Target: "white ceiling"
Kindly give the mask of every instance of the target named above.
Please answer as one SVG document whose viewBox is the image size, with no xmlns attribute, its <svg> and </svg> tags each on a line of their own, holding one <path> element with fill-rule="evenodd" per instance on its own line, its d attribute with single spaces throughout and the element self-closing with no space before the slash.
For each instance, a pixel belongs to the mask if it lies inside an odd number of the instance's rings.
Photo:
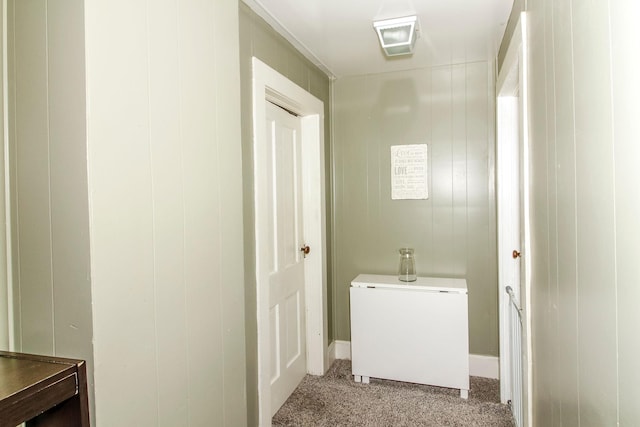
<svg viewBox="0 0 640 427">
<path fill-rule="evenodd" d="M 368 74 L 491 59 L 495 57 L 514 0 L 243 0 L 304 54 L 332 77 Z M 418 16 L 420 32 L 413 55 L 387 59 L 380 47 L 372 24 L 374 20 L 414 15 Z"/>
</svg>

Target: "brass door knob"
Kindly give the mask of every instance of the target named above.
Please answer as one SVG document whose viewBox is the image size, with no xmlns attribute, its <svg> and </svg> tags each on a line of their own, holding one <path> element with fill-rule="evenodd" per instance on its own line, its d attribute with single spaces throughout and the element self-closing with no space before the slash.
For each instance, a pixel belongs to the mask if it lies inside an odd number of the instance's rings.
<svg viewBox="0 0 640 427">
<path fill-rule="evenodd" d="M 513 250 L 512 255 L 513 259 L 516 259 L 520 257 L 521 255 L 521 253 L 519 251 L 515 250 Z"/>
<path fill-rule="evenodd" d="M 301 253 L 302 251 L 304 255 L 304 257 L 306 257 L 306 255 L 310 253 L 310 247 L 307 245 L 305 245 L 300 248 Z"/>
</svg>

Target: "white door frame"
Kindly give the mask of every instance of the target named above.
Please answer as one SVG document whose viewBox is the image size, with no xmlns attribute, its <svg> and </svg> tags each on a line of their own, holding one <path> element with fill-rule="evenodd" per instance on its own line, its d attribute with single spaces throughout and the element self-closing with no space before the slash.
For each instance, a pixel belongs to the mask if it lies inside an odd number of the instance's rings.
<svg viewBox="0 0 640 427">
<path fill-rule="evenodd" d="M 531 333 L 531 275 L 529 183 L 528 76 L 528 57 L 526 12 L 522 12 L 509 44 L 503 65 L 499 73 L 496 86 L 497 124 L 497 176 L 498 188 L 499 278 L 500 360 L 510 360 L 508 323 L 510 302 L 509 297 L 505 291 L 505 286 L 510 285 L 515 289 L 519 284 L 505 283 L 505 279 L 513 276 L 510 269 L 519 267 L 514 263 L 502 262 L 515 249 L 520 250 L 525 269 L 521 273 L 520 281 L 524 284 L 521 295 L 519 288 L 517 295 L 522 305 L 523 313 L 523 343 L 526 359 L 523 363 L 523 401 L 525 417 L 525 426 L 532 426 L 532 356 Z M 509 389 L 510 379 L 509 367 L 505 362 L 500 365 L 501 391 L 501 399 L 504 404 L 511 397 Z M 516 200 L 522 210 L 518 218 L 514 218 L 503 208 L 513 202 L 514 195 L 519 195 L 522 201 Z M 521 221 L 519 233 L 522 237 L 522 248 L 513 247 L 513 225 L 515 221 Z M 513 159 L 514 150 L 519 150 L 522 170 L 514 174 L 514 166 L 501 159 Z M 514 193 L 513 183 L 514 178 L 518 183 Z"/>
<path fill-rule="evenodd" d="M 266 263 L 269 247 L 265 230 L 268 230 L 267 195 L 256 191 L 257 184 L 268 179 L 265 166 L 268 158 L 267 146 L 265 100 L 271 101 L 300 116 L 301 126 L 303 181 L 303 228 L 305 243 L 312 249 L 305 261 L 305 297 L 307 372 L 316 375 L 323 375 L 328 368 L 328 358 L 327 279 L 326 258 L 324 144 L 324 106 L 322 102 L 255 57 L 252 59 L 253 77 L 252 96 L 253 102 L 254 197 L 255 209 L 257 307 L 258 352 L 258 397 L 260 426 L 271 426 L 270 403 L 270 345 L 268 286 L 269 267 Z"/>
</svg>

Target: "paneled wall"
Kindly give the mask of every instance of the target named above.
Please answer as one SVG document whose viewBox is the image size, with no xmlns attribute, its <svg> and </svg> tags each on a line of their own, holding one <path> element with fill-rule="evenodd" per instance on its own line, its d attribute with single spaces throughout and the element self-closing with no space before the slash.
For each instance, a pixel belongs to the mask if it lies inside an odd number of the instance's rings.
<svg viewBox="0 0 640 427">
<path fill-rule="evenodd" d="M 252 78 L 251 58 L 255 56 L 319 99 L 324 103 L 325 130 L 325 157 L 327 184 L 326 207 L 327 211 L 326 218 L 331 218 L 332 206 L 330 192 L 331 163 L 330 159 L 331 117 L 331 101 L 330 80 L 322 71 L 309 61 L 244 3 L 239 1 L 240 54 L 243 163 L 245 263 L 246 323 L 247 370 L 247 392 L 249 425 L 256 424 L 258 419 L 257 388 L 257 334 L 256 305 L 254 208 L 252 106 L 251 86 Z M 331 271 L 331 222 L 327 226 L 327 245 L 328 271 Z M 332 307 L 329 303 L 329 341 L 333 341 Z M 328 277 L 328 300 L 331 301 L 331 277 Z"/>
<path fill-rule="evenodd" d="M 240 89 L 238 43 L 238 0 L 200 1 L 86 1 L 87 102 L 88 168 L 90 198 L 91 258 L 95 354 L 96 414 L 100 426 L 239 426 L 246 425 L 242 205 L 242 167 L 240 135 Z"/>
<path fill-rule="evenodd" d="M 495 187 L 494 88 L 493 64 L 480 62 L 400 72 L 340 78 L 334 84 L 334 196 L 335 212 L 334 237 L 334 333 L 337 340 L 350 340 L 349 311 L 349 282 L 360 273 L 397 274 L 399 247 L 415 247 L 417 273 L 423 276 L 465 277 L 468 281 L 469 303 L 470 351 L 475 354 L 498 355 L 498 335 Z M 429 196 L 428 200 L 391 200 L 390 179 L 390 146 L 401 144 L 428 144 Z"/>
<path fill-rule="evenodd" d="M 13 322 L 12 317 L 12 309 L 13 303 L 10 296 L 12 293 L 9 276 L 10 267 L 8 263 L 10 259 L 7 252 L 11 246 L 8 243 L 11 237 L 7 235 L 7 227 L 0 227 L 0 349 L 7 350 L 11 348 L 10 343 L 13 332 L 10 332 L 10 326 Z M 7 210 L 9 198 L 5 190 L 0 193 L 0 224 L 5 224 L 8 219 Z M 0 165 L 3 165 L 0 175 L 0 188 L 6 188 L 5 169 L 6 162 L 5 155 L 5 150 L 1 150 L 0 157 Z M 0 131 L 4 136 L 7 125 L 5 121 L 5 105 L 3 101 L 0 106 Z M 5 56 L 5 48 L 4 43 L 0 47 L 0 65 L 4 70 Z M 5 99 L 6 89 L 4 83 L 0 85 L 0 99 Z M 0 21 L 4 22 L 5 9 L 1 7 L 0 14 Z"/>
<path fill-rule="evenodd" d="M 637 138 L 640 133 L 640 57 L 638 53 L 640 6 L 634 0 L 620 0 L 580 2 L 565 0 L 529 0 L 526 7 L 529 20 L 531 98 L 532 244 L 533 405 L 535 426 L 632 426 L 640 424 L 640 366 L 640 341 L 638 337 L 640 289 L 640 200 L 638 196 L 640 149 Z"/>
<path fill-rule="evenodd" d="M 8 1 L 9 112 L 12 232 L 16 338 L 17 350 L 82 358 L 89 362 L 90 387 L 95 382 L 95 405 L 91 409 L 95 425 L 192 425 L 246 425 L 241 163 L 237 0 L 198 2 L 102 2 L 74 0 L 66 2 Z"/>
<path fill-rule="evenodd" d="M 86 163 L 84 13 L 83 0 L 72 0 L 63 2 L 15 1 L 7 1 L 8 71 L 10 182 L 13 278 L 13 297 L 15 348 L 19 351 L 85 359 L 88 363 L 90 388 L 93 386 L 92 322 L 89 241 L 89 218 L 87 168 Z"/>
</svg>

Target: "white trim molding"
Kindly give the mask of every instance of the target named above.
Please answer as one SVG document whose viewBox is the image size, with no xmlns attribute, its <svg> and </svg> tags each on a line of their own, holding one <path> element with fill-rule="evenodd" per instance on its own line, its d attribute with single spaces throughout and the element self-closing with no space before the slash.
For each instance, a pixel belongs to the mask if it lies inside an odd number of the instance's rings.
<svg viewBox="0 0 640 427">
<path fill-rule="evenodd" d="M 349 341 L 333 340 L 329 347 L 329 356 L 330 364 L 337 359 L 346 360 L 351 360 L 351 345 Z"/>
<path fill-rule="evenodd" d="M 500 379 L 499 370 L 499 357 L 493 356 L 470 354 L 469 357 L 469 367 L 470 375 L 473 376 L 494 379 Z"/>
<path fill-rule="evenodd" d="M 335 80 L 336 77 L 332 70 L 321 60 L 303 43 L 294 36 L 276 17 L 272 15 L 262 3 L 262 0 L 242 0 L 245 4 L 273 28 L 273 29 L 290 43 L 306 58 L 315 65 L 328 76 L 330 80 Z"/>
<path fill-rule="evenodd" d="M 501 373 L 501 402 L 512 401 L 515 417 L 522 407 L 522 420 L 517 420 L 517 424 L 533 426 L 532 400 L 533 396 L 531 326 L 531 244 L 530 211 L 531 196 L 529 190 L 530 171 L 529 144 L 529 84 L 527 12 L 521 12 L 497 79 L 496 88 L 497 122 L 497 180 L 499 255 L 499 310 Z M 509 310 L 511 306 L 510 298 L 504 289 L 507 285 L 511 286 L 522 306 L 522 338 L 523 354 L 511 354 Z M 513 264 L 510 254 L 515 246 L 522 254 L 517 264 Z M 517 172 L 509 169 L 515 164 L 519 165 Z M 518 371 L 513 377 L 511 370 L 514 365 Z M 522 397 L 517 397 L 520 386 Z"/>
<path fill-rule="evenodd" d="M 495 356 L 469 354 L 469 370 L 470 376 L 483 377 L 483 378 L 500 379 L 499 358 Z M 338 359 L 351 360 L 351 345 L 350 341 L 334 340 L 329 346 L 328 350 L 329 356 L 329 363 L 331 364 Z"/>
<path fill-rule="evenodd" d="M 268 160 L 266 128 L 266 101 L 271 101 L 300 116 L 302 146 L 304 235 L 306 244 L 314 248 L 305 261 L 305 303 L 307 374 L 322 375 L 328 370 L 328 345 L 327 286 L 325 211 L 324 106 L 321 101 L 255 57 L 252 59 L 253 71 L 253 85 L 252 89 L 253 109 L 254 190 L 256 246 L 256 304 L 258 352 L 258 392 L 259 426 L 271 426 L 270 323 L 268 293 L 270 267 L 268 263 L 268 231 L 270 226 L 268 222 L 266 192 L 257 190 L 268 180 L 266 165 Z"/>
</svg>

